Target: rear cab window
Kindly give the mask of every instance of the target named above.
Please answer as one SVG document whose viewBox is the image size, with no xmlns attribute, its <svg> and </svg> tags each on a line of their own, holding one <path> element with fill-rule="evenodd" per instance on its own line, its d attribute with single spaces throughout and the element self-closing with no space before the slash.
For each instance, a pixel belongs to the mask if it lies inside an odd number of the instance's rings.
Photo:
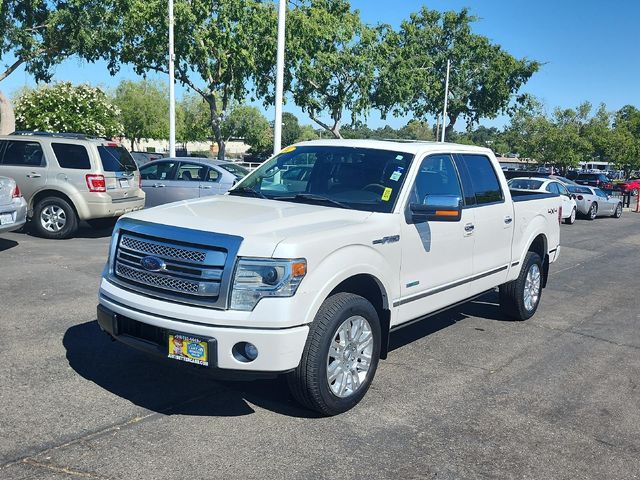
<svg viewBox="0 0 640 480">
<path fill-rule="evenodd" d="M 136 171 L 137 167 L 135 162 L 129 153 L 124 147 L 115 145 L 101 145 L 97 147 L 104 171 L 106 172 L 125 173 L 131 173 Z"/>
<path fill-rule="evenodd" d="M 544 182 L 540 180 L 526 179 L 513 179 L 508 182 L 508 186 L 513 189 L 530 190 L 539 190 Z"/>
<path fill-rule="evenodd" d="M 70 169 L 88 170 L 91 169 L 91 165 L 89 155 L 86 147 L 82 145 L 62 143 L 52 143 L 51 145 L 58 163 L 61 168 Z"/>
<path fill-rule="evenodd" d="M 504 195 L 496 173 L 490 159 L 486 155 L 478 154 L 457 154 L 459 169 L 467 171 L 462 175 L 463 185 L 465 189 L 465 198 L 474 197 L 475 205 L 480 206 L 495 203 L 499 203 L 504 201 Z"/>
</svg>

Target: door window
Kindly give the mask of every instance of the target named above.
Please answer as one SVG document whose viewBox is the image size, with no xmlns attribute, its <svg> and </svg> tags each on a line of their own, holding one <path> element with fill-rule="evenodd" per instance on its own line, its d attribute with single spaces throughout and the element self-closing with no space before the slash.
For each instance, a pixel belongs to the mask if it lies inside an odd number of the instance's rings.
<svg viewBox="0 0 640 480">
<path fill-rule="evenodd" d="M 563 185 L 561 184 L 557 184 L 557 188 L 558 188 L 560 194 L 566 196 L 570 196 L 568 189 Z"/>
<path fill-rule="evenodd" d="M 607 196 L 602 190 L 598 189 L 594 189 L 595 192 L 598 197 L 607 198 Z"/>
<path fill-rule="evenodd" d="M 32 167 L 38 167 L 45 166 L 45 161 L 43 152 L 41 146 L 38 142 L 16 141 L 6 141 L 2 161 L 2 165 L 10 165 Z"/>
<path fill-rule="evenodd" d="M 61 168 L 74 169 L 90 169 L 91 167 L 89 156 L 87 150 L 84 146 L 71 144 L 59 143 L 52 143 L 52 149 Z"/>
<path fill-rule="evenodd" d="M 457 172 L 453 161 L 450 155 L 446 154 L 428 156 L 424 159 L 421 165 L 412 190 L 410 203 L 424 203 L 427 196 L 433 195 L 442 196 L 456 196 L 462 199 L 462 192 Z"/>
<path fill-rule="evenodd" d="M 144 180 L 173 180 L 174 176 L 173 175 L 174 169 L 175 171 L 176 162 L 159 162 L 154 164 L 144 166 L 140 170 L 141 178 Z"/>
<path fill-rule="evenodd" d="M 489 158 L 483 155 L 473 154 L 463 154 L 461 157 L 470 177 L 470 182 L 475 196 L 476 204 L 479 205 L 494 203 L 503 201 L 504 197 L 495 171 Z"/>
<path fill-rule="evenodd" d="M 181 163 L 178 168 L 176 176 L 176 180 L 187 181 L 205 181 L 205 177 L 207 172 L 207 167 L 202 165 L 189 163 Z"/>
<path fill-rule="evenodd" d="M 213 168 L 209 168 L 206 174 L 206 178 L 205 181 L 210 182 L 217 182 L 220 180 L 221 174 L 217 170 Z"/>
<path fill-rule="evenodd" d="M 555 194 L 559 194 L 559 192 L 557 184 L 552 182 L 547 185 L 546 190 L 551 193 Z"/>
</svg>

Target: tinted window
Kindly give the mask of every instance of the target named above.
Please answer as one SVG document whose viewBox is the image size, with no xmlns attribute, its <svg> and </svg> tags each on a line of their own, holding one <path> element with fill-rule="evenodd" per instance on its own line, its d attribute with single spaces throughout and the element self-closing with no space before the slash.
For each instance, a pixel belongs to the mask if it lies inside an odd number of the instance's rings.
<svg viewBox="0 0 640 480">
<path fill-rule="evenodd" d="M 543 182 L 542 180 L 522 179 L 513 179 L 508 182 L 509 187 L 513 189 L 530 190 L 538 190 L 542 186 Z"/>
<path fill-rule="evenodd" d="M 249 172 L 250 171 L 245 168 L 231 163 L 228 163 L 219 165 L 222 168 L 227 171 L 231 173 L 237 178 L 242 178 L 248 174 Z"/>
<path fill-rule="evenodd" d="M 586 187 L 582 187 L 570 185 L 566 188 L 568 188 L 570 192 L 578 194 L 592 194 L 591 190 Z"/>
<path fill-rule="evenodd" d="M 181 163 L 178 169 L 175 180 L 190 181 L 204 181 L 207 171 L 207 167 L 202 165 L 189 163 Z"/>
<path fill-rule="evenodd" d="M 109 172 L 134 172 L 137 168 L 135 163 L 129 152 L 124 147 L 116 146 L 98 146 L 98 150 L 102 163 L 104 171 Z"/>
<path fill-rule="evenodd" d="M 40 144 L 36 142 L 18 141 L 5 141 L 5 145 L 3 158 L 1 164 L 8 165 L 27 166 L 36 167 L 45 165 L 44 155 Z"/>
<path fill-rule="evenodd" d="M 564 185 L 560 184 L 556 184 L 560 194 L 562 195 L 569 196 L 569 193 L 567 189 Z"/>
<path fill-rule="evenodd" d="M 483 155 L 464 154 L 461 157 L 469 173 L 476 199 L 476 204 L 484 204 L 496 202 L 503 200 L 503 194 L 496 174 L 489 158 Z"/>
<path fill-rule="evenodd" d="M 594 189 L 596 195 L 600 197 L 606 198 L 607 196 L 602 190 L 598 189 Z"/>
<path fill-rule="evenodd" d="M 452 159 L 449 155 L 432 155 L 423 160 L 416 178 L 410 199 L 410 203 L 424 203 L 425 198 L 430 195 L 448 195 L 462 197 L 462 192 L 458 177 L 457 172 Z"/>
<path fill-rule="evenodd" d="M 85 147 L 81 145 L 58 143 L 52 143 L 52 147 L 59 165 L 63 168 L 72 169 L 90 169 L 91 167 L 89 156 Z"/>
<path fill-rule="evenodd" d="M 557 184 L 552 182 L 547 185 L 545 189 L 549 192 L 555 194 L 559 194 L 558 186 Z"/>
<path fill-rule="evenodd" d="M 209 169 L 206 175 L 206 181 L 212 182 L 216 182 L 219 181 L 221 175 L 220 174 L 217 170 L 213 168 L 209 168 Z"/>
<path fill-rule="evenodd" d="M 173 174 L 176 162 L 159 162 L 153 164 L 144 166 L 140 170 L 142 180 L 171 180 L 174 178 Z"/>
</svg>

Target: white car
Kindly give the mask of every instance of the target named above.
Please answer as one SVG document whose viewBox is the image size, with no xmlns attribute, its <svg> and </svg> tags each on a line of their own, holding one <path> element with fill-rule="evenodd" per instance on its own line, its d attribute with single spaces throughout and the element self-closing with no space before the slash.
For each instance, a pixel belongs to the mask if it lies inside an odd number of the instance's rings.
<svg viewBox="0 0 640 480">
<path fill-rule="evenodd" d="M 571 193 L 575 196 L 577 204 L 578 213 L 585 216 L 590 220 L 594 220 L 597 216 L 611 216 L 615 218 L 621 218 L 623 210 L 622 202 L 619 198 L 610 196 L 600 189 L 595 187 L 578 185 L 567 187 Z"/>
<path fill-rule="evenodd" d="M 0 233 L 17 230 L 25 224 L 27 211 L 27 204 L 20 191 L 15 181 L 11 178 L 0 176 Z"/>
<path fill-rule="evenodd" d="M 530 177 L 518 177 L 510 179 L 508 183 L 510 189 L 514 191 L 528 191 L 545 192 L 560 195 L 562 202 L 562 218 L 566 224 L 574 224 L 578 211 L 576 201 L 565 185 L 561 182 L 553 179 Z"/>
<path fill-rule="evenodd" d="M 300 403 L 325 415 L 339 414 L 355 406 L 367 392 L 380 360 L 387 356 L 389 332 L 500 286 L 500 303 L 505 316 L 523 321 L 536 313 L 548 275 L 549 265 L 558 258 L 560 249 L 559 196 L 527 192 L 513 196 L 493 152 L 485 148 L 433 142 L 413 143 L 365 140 L 320 140 L 287 147 L 242 180 L 229 194 L 178 202 L 127 215 L 117 222 L 99 291 L 98 324 L 114 339 L 165 358 L 232 372 L 238 377 L 257 374 L 286 375 L 293 395 Z"/>
</svg>

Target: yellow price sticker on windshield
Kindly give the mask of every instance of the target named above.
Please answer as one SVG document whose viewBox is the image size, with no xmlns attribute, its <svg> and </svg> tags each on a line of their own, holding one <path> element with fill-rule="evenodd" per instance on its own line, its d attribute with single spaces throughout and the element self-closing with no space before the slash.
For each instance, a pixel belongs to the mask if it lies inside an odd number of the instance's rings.
<svg viewBox="0 0 640 480">
<path fill-rule="evenodd" d="M 282 154 L 291 152 L 295 150 L 297 148 L 294 146 L 289 146 L 280 151 L 281 155 Z"/>
<path fill-rule="evenodd" d="M 392 188 L 386 187 L 384 190 L 384 191 L 381 198 L 384 201 L 389 201 L 390 198 L 393 190 Z"/>
</svg>

